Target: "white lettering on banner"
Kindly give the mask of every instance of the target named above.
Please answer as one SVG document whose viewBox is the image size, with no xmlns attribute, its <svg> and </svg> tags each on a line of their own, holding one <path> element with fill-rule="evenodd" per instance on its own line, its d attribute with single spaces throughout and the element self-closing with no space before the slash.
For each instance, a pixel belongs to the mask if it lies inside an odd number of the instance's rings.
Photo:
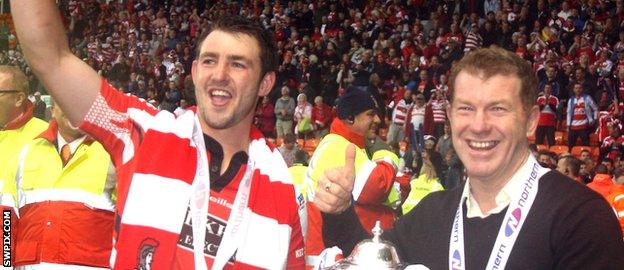
<svg viewBox="0 0 624 270">
<path fill-rule="evenodd" d="M 459 223 L 458 216 L 459 212 L 457 212 L 455 217 L 455 221 L 453 225 L 453 235 L 452 233 L 453 240 L 451 241 L 455 242 L 459 242 L 459 237 L 458 233 Z"/>
<path fill-rule="evenodd" d="M 527 162 L 516 174 L 520 173 L 530 167 L 529 177 L 522 183 L 522 191 L 518 198 L 512 200 L 508 206 L 491 253 L 487 265 L 486 269 L 505 269 L 508 260 L 518 235 L 528 215 L 537 194 L 539 178 L 548 171 L 540 166 L 533 156 L 529 155 Z M 451 234 L 449 250 L 449 268 L 453 270 L 462 270 L 466 268 L 464 255 L 463 214 L 463 205 L 469 191 L 468 181 L 465 185 L 456 213 Z"/>
<path fill-rule="evenodd" d="M 498 250 L 494 264 L 494 269 L 499 269 L 500 265 L 502 261 L 502 254 L 505 253 L 505 249 L 506 247 L 505 245 L 501 245 Z"/>
</svg>

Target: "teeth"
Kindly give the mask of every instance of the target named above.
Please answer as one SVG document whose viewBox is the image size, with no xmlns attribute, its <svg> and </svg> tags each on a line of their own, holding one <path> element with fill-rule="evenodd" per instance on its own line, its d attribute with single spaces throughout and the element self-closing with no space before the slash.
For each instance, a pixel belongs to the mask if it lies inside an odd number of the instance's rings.
<svg viewBox="0 0 624 270">
<path fill-rule="evenodd" d="M 482 149 L 486 149 L 494 147 L 496 143 L 495 141 L 470 141 L 469 143 L 470 147 L 475 148 Z"/>
<path fill-rule="evenodd" d="M 211 91 L 211 93 L 212 96 L 217 96 L 230 97 L 230 94 L 228 92 L 221 90 L 215 90 Z"/>
</svg>

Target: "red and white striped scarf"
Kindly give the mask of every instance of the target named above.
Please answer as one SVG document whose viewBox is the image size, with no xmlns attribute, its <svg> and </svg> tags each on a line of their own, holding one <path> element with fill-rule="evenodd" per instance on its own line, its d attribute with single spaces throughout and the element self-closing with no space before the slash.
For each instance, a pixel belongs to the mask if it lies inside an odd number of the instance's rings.
<svg viewBox="0 0 624 270">
<path fill-rule="evenodd" d="M 141 100 L 124 95 L 113 88 L 103 80 L 100 92 L 81 127 L 104 145 L 118 167 L 119 183 L 118 210 L 121 216 L 117 230 L 111 262 L 114 269 L 139 269 L 143 266 L 151 265 L 152 269 L 171 269 L 188 205 L 193 191 L 192 184 L 197 179 L 207 180 L 207 169 L 202 176 L 201 168 L 209 165 L 198 158 L 200 153 L 206 158 L 206 148 L 201 146 L 204 142 L 197 114 L 190 110 L 176 118 L 173 114 L 164 111 L 158 112 Z M 298 190 L 292 191 L 292 178 L 279 152 L 270 144 L 266 142 L 257 128 L 252 127 L 249 137 L 251 141 L 248 151 L 249 158 L 253 166 L 252 181 L 262 179 L 264 183 L 280 183 L 287 192 L 280 193 L 275 190 L 276 194 L 293 194 L 292 198 L 279 198 L 281 213 L 294 217 L 287 223 L 269 215 L 263 217 L 257 208 L 265 205 L 253 205 L 255 199 L 272 195 L 260 194 L 252 188 L 250 192 L 250 200 L 244 206 L 243 211 L 251 217 L 250 226 L 240 234 L 247 241 L 233 241 L 237 249 L 236 262 L 261 268 L 284 268 L 290 255 L 288 250 L 293 232 L 306 232 L 306 214 L 305 201 Z M 274 235 L 273 242 L 267 243 L 258 237 L 260 230 L 269 231 L 263 235 Z M 259 254 L 271 253 L 265 258 L 254 257 L 252 253 Z"/>
</svg>

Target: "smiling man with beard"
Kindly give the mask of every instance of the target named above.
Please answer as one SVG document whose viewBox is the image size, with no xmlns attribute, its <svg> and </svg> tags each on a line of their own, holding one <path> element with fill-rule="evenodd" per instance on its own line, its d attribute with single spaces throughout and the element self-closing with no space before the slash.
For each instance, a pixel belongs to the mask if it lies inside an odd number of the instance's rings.
<svg viewBox="0 0 624 270">
<path fill-rule="evenodd" d="M 72 54 L 67 44 L 59 13 L 53 1 L 13 1 L 12 13 L 23 50 L 30 65 L 71 121 L 104 145 L 118 170 L 118 184 L 117 219 L 112 264 L 114 269 L 130 269 L 137 265 L 143 243 L 147 239 L 154 243 L 152 262 L 154 269 L 212 269 L 251 268 L 276 269 L 304 267 L 303 234 L 306 230 L 305 198 L 294 187 L 285 163 L 276 149 L 263 138 L 259 130 L 252 126 L 255 105 L 260 97 L 267 95 L 274 85 L 278 59 L 272 34 L 251 20 L 235 16 L 227 16 L 214 22 L 197 41 L 196 59 L 192 65 L 192 75 L 198 106 L 177 117 L 166 111 L 159 112 L 142 100 L 122 94 L 86 64 Z"/>
<path fill-rule="evenodd" d="M 539 110 L 535 104 L 537 81 L 530 65 L 511 52 L 494 47 L 473 51 L 453 66 L 450 83 L 454 84 L 447 113 L 450 121 L 453 145 L 466 168 L 467 180 L 463 187 L 429 194 L 410 212 L 395 223 L 393 229 L 385 232 L 382 237 L 396 245 L 399 255 L 408 263 L 420 263 L 432 269 L 617 269 L 624 265 L 624 243 L 615 216 L 603 198 L 556 171 L 541 167 L 530 153 L 527 136 L 533 133 L 537 126 Z M 335 174 L 322 178 L 315 192 L 315 206 L 323 212 L 323 236 L 327 246 L 338 245 L 346 253 L 350 253 L 356 242 L 367 237 L 350 204 L 351 193 L 357 180 L 351 172 L 354 168 L 350 163 Z"/>
</svg>

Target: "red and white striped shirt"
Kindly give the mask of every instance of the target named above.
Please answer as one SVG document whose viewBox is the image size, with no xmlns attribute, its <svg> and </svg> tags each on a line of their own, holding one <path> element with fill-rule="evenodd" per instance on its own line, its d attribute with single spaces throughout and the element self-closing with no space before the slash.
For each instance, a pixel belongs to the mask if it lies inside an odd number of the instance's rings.
<svg viewBox="0 0 624 270">
<path fill-rule="evenodd" d="M 393 101 L 388 105 L 390 108 L 394 107 L 394 109 L 392 115 L 392 122 L 397 125 L 402 126 L 400 127 L 404 126 L 407 116 L 408 110 L 410 105 L 404 100 L 406 99 L 401 99 L 396 103 L 396 107 L 395 105 L 395 101 Z"/>
<path fill-rule="evenodd" d="M 433 100 L 432 99 L 431 104 L 433 115 L 434 123 L 444 123 L 446 120 L 446 106 L 447 104 L 445 100 Z"/>
<path fill-rule="evenodd" d="M 581 130 L 586 129 L 588 125 L 588 121 L 586 113 L 586 105 L 584 99 L 585 98 L 577 98 L 575 103 L 574 106 L 572 120 L 570 125 L 570 129 L 573 130 Z"/>
<path fill-rule="evenodd" d="M 556 122 L 556 112 L 552 108 L 556 108 L 559 102 L 557 97 L 550 95 L 548 99 L 543 96 L 538 97 L 537 102 L 536 100 L 537 105 L 541 108 L 538 122 L 538 126 L 555 126 Z"/>
</svg>

